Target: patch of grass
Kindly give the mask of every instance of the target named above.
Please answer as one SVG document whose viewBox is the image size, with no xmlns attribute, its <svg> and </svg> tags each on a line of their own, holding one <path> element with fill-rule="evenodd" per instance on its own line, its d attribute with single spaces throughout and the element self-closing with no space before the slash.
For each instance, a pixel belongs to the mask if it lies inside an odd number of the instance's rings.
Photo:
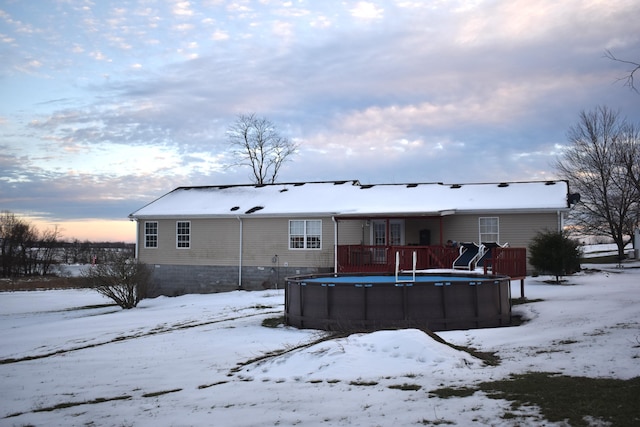
<svg viewBox="0 0 640 427">
<path fill-rule="evenodd" d="M 124 395 L 108 398 L 98 398 L 90 400 L 73 402 L 63 402 L 52 406 L 39 408 L 33 410 L 34 413 L 39 412 L 51 412 L 60 409 L 64 409 L 84 405 L 92 404 L 96 404 L 113 401 L 122 400 L 127 400 L 133 397 L 129 395 Z M 14 413 L 7 416 L 5 418 L 15 417 L 25 414 L 20 412 L 18 413 Z"/>
<path fill-rule="evenodd" d="M 277 317 L 267 318 L 262 321 L 262 326 L 265 327 L 276 328 L 280 326 L 280 325 L 284 325 L 285 320 L 284 316 L 279 316 Z"/>
<path fill-rule="evenodd" d="M 544 372 L 533 372 L 515 376 L 505 380 L 480 383 L 479 388 L 492 398 L 513 401 L 513 409 L 533 405 L 539 407 L 542 414 L 549 422 L 566 422 L 572 426 L 578 427 L 591 425 L 588 419 L 604 421 L 616 426 L 640 426 L 640 377 L 626 380 L 578 377 L 573 377 Z"/>
<path fill-rule="evenodd" d="M 416 384 L 411 384 L 403 383 L 402 385 L 396 384 L 398 385 L 391 385 L 387 388 L 391 389 L 395 389 L 405 391 L 417 391 L 421 389 L 421 386 Z"/>
<path fill-rule="evenodd" d="M 166 394 L 178 392 L 182 390 L 181 388 L 177 388 L 179 389 L 175 389 L 160 391 L 148 393 L 143 394 L 142 397 L 155 397 Z"/>
<path fill-rule="evenodd" d="M 228 382 L 229 381 L 221 381 L 214 383 L 210 384 L 200 385 L 196 388 L 200 389 L 203 389 L 215 386 L 224 384 Z"/>
<path fill-rule="evenodd" d="M 435 333 L 427 329 L 422 329 L 425 333 L 438 342 L 446 345 L 456 350 L 468 352 L 472 356 L 482 360 L 485 365 L 490 366 L 496 366 L 500 364 L 500 359 L 495 352 L 482 352 L 472 347 L 462 346 L 452 344 L 448 342 Z"/>
<path fill-rule="evenodd" d="M 423 419 L 423 420 L 419 422 L 423 425 L 429 426 L 448 425 L 455 425 L 456 423 L 452 421 L 446 420 L 431 420 Z"/>
<path fill-rule="evenodd" d="M 89 309 L 95 309 L 111 307 L 118 307 L 118 305 L 114 303 L 104 303 L 106 304 L 86 305 L 87 306 L 74 307 L 63 310 L 66 311 L 73 311 Z"/>
<path fill-rule="evenodd" d="M 446 387 L 430 391 L 429 394 L 436 397 L 445 399 L 449 398 L 460 397 L 468 397 L 473 395 L 479 389 L 475 388 L 467 387 L 460 388 Z"/>
<path fill-rule="evenodd" d="M 378 384 L 378 382 L 374 381 L 352 381 L 348 384 L 355 386 L 374 386 Z"/>
<path fill-rule="evenodd" d="M 581 258 L 581 263 L 596 264 L 603 264 L 618 263 L 619 259 L 617 254 L 612 254 L 614 255 L 602 255 L 585 258 Z"/>
</svg>

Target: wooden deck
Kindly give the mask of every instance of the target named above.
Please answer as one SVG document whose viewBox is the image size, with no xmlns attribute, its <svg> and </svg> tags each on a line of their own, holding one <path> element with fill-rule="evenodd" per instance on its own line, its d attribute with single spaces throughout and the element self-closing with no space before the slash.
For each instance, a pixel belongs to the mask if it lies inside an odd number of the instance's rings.
<svg viewBox="0 0 640 427">
<path fill-rule="evenodd" d="M 361 245 L 339 245 L 337 249 L 338 255 L 338 271 L 343 273 L 358 272 L 372 272 L 389 273 L 395 271 L 396 253 L 399 253 L 399 269 L 404 270 L 411 270 L 413 266 L 413 252 L 417 255 L 416 269 L 420 270 L 427 269 L 451 269 L 455 260 L 459 255 L 459 249 L 440 246 L 383 246 Z M 485 272 L 489 273 L 509 276 L 513 279 L 520 279 L 526 276 L 526 248 L 497 247 L 493 249 L 492 257 L 485 260 L 484 265 Z"/>
</svg>

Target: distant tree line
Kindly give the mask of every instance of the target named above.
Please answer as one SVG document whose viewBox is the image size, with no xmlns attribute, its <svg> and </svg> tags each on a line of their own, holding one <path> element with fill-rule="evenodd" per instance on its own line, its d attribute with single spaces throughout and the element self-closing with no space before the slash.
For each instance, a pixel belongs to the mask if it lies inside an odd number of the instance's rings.
<svg viewBox="0 0 640 427">
<path fill-rule="evenodd" d="M 0 277 L 12 277 L 46 275 L 53 273 L 59 264 L 83 264 L 101 262 L 107 262 L 113 258 L 116 253 L 126 252 L 133 256 L 134 244 L 127 244 L 123 242 L 82 242 L 76 239 L 70 241 L 62 240 L 58 229 L 40 231 L 32 223 L 8 211 L 1 211 L 0 216 Z"/>
</svg>

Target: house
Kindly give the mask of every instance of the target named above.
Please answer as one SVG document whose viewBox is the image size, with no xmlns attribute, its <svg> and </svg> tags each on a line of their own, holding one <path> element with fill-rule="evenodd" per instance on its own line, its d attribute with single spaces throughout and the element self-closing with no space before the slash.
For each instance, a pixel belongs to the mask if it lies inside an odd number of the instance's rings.
<svg viewBox="0 0 640 427">
<path fill-rule="evenodd" d="M 482 244 L 490 242 L 514 248 L 525 248 L 538 231 L 561 230 L 572 200 L 567 181 L 547 181 L 455 184 L 433 183 L 363 185 L 356 180 L 342 181 L 285 183 L 262 185 L 226 185 L 177 188 L 131 214 L 129 219 L 137 221 L 137 258 L 153 267 L 153 288 L 150 295 L 176 295 L 186 293 L 205 293 L 236 289 L 260 289 L 281 286 L 285 277 L 302 274 L 363 271 L 393 271 L 395 256 L 400 256 L 403 267 L 411 267 L 412 252 L 418 252 L 418 268 L 451 267 L 459 252 L 446 247 L 447 240 Z"/>
</svg>

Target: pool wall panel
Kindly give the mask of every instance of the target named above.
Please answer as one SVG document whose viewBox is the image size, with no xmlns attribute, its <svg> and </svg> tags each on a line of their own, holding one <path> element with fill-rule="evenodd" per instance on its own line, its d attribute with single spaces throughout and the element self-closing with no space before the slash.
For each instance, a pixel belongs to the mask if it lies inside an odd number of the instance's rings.
<svg viewBox="0 0 640 427">
<path fill-rule="evenodd" d="M 472 277 L 453 280 L 430 280 L 423 278 L 413 283 L 394 283 L 394 276 L 368 281 L 366 277 L 345 279 L 318 275 L 287 279 L 285 289 L 285 316 L 287 324 L 298 327 L 342 331 L 371 330 L 404 327 L 424 328 L 435 331 L 503 326 L 510 325 L 511 317 L 509 279 L 505 277 Z"/>
</svg>

